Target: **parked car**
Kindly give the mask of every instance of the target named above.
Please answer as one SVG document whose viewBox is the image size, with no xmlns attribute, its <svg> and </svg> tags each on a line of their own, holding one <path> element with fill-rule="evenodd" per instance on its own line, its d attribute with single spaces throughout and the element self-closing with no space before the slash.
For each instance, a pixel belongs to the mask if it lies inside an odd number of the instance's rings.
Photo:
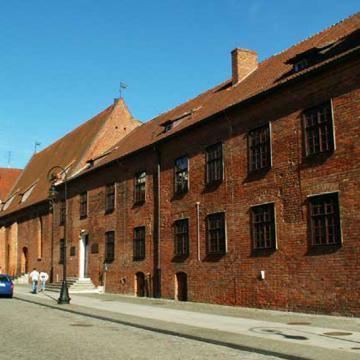
<svg viewBox="0 0 360 360">
<path fill-rule="evenodd" d="M 0 296 L 6 296 L 12 298 L 13 296 L 13 292 L 14 286 L 13 281 L 12 281 L 10 276 L 6 274 L 0 274 Z"/>
</svg>

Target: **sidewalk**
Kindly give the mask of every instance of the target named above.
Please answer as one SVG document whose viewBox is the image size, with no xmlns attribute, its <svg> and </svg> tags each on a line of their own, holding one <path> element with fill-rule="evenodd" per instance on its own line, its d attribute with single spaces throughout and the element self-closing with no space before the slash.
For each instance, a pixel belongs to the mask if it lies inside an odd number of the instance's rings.
<svg viewBox="0 0 360 360">
<path fill-rule="evenodd" d="M 15 292 L 16 298 L 67 311 L 140 328 L 217 344 L 250 351 L 282 357 L 288 359 L 316 359 L 333 360 L 360 359 L 360 318 L 351 318 L 291 313 L 194 303 L 181 303 L 169 300 L 139 298 L 110 294 L 72 294 L 71 305 L 56 305 L 58 294 L 51 292 L 44 294 L 32 295 L 29 288 L 17 285 Z"/>
</svg>

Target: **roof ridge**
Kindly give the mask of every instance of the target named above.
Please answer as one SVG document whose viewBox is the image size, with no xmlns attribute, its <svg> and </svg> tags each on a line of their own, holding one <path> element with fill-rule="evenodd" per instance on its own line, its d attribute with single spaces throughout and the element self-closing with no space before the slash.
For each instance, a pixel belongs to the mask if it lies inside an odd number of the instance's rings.
<svg viewBox="0 0 360 360">
<path fill-rule="evenodd" d="M 309 36 L 290 46 L 274 54 L 260 62 L 259 61 L 259 65 L 264 63 L 275 57 L 280 55 L 300 45 L 309 40 L 326 32 L 342 23 L 350 20 L 350 19 L 359 15 L 360 11 L 357 12 L 342 19 L 336 22 L 324 29 L 319 31 L 316 33 Z M 227 82 L 231 81 L 231 78 L 225 80 L 218 84 L 213 86 L 209 89 L 204 91 L 197 95 L 182 102 L 178 105 L 174 107 L 159 113 L 159 114 L 151 118 L 142 124 L 144 125 L 151 121 L 156 119 L 161 116 L 163 116 L 168 113 L 174 111 L 180 107 L 214 90 L 219 87 L 224 86 Z"/>
<path fill-rule="evenodd" d="M 74 129 L 68 132 L 58 139 L 40 151 L 33 154 L 33 156 L 35 156 L 39 155 L 48 150 L 54 146 L 59 143 L 65 138 L 69 135 L 75 133 L 75 131 L 77 131 L 82 128 L 90 122 L 96 118 L 100 116 L 107 111 L 108 111 L 115 105 L 111 104 L 113 105 L 110 105 L 103 110 L 98 113 L 83 123 L 82 123 Z M 30 162 L 31 158 L 29 161 Z"/>
<path fill-rule="evenodd" d="M 20 170 L 20 171 L 24 169 L 21 168 L 12 168 L 4 167 L 0 167 L 0 170 Z"/>
<path fill-rule="evenodd" d="M 197 95 L 189 99 L 182 102 L 174 107 L 159 113 L 159 114 L 151 118 L 147 121 L 143 123 L 142 124 L 141 126 L 145 125 L 150 122 L 159 118 L 159 117 L 171 112 L 174 111 L 180 107 L 185 105 L 206 94 L 212 92 L 216 89 L 223 86 L 228 82 L 232 80 L 231 79 L 227 79 L 218 84 L 213 86 L 209 89 L 204 91 Z"/>
<path fill-rule="evenodd" d="M 261 64 L 292 49 L 302 44 L 307 41 L 316 37 L 343 23 L 350 20 L 352 18 L 360 15 L 360 11 L 357 12 L 342 19 L 324 29 L 319 31 L 316 33 L 309 36 L 290 46 L 274 54 L 260 62 L 260 64 Z"/>
</svg>

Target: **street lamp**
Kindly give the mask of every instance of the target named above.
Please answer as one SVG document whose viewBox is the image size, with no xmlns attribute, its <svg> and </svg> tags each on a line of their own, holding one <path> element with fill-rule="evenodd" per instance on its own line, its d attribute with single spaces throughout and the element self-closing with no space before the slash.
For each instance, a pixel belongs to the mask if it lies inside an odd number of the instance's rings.
<svg viewBox="0 0 360 360">
<path fill-rule="evenodd" d="M 49 170 L 47 174 L 47 178 L 51 185 L 49 191 L 49 200 L 53 203 L 57 200 L 58 192 L 55 185 L 56 181 L 61 179 L 59 172 L 56 172 L 56 170 L 60 170 L 60 174 L 64 174 L 63 184 L 64 182 L 64 198 L 65 204 L 64 227 L 64 234 L 63 257 L 63 277 L 61 289 L 60 296 L 58 300 L 58 304 L 69 304 L 71 299 L 70 300 L 68 289 L 66 277 L 67 277 L 66 268 L 67 263 L 66 259 L 67 249 L 67 219 L 68 215 L 67 206 L 67 175 L 66 171 L 63 167 L 59 166 L 54 166 Z"/>
</svg>

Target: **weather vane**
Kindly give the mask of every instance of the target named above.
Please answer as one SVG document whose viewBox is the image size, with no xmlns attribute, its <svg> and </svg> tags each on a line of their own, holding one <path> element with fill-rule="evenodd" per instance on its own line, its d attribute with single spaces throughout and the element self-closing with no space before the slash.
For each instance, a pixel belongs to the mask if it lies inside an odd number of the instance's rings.
<svg viewBox="0 0 360 360">
<path fill-rule="evenodd" d="M 35 141 L 34 146 L 34 153 L 37 153 L 37 150 L 38 146 L 42 145 L 41 144 L 39 141 Z"/>
<path fill-rule="evenodd" d="M 120 98 L 122 98 L 122 91 L 128 88 L 128 85 L 122 82 L 120 82 L 120 87 L 119 91 L 120 95 Z"/>
</svg>

